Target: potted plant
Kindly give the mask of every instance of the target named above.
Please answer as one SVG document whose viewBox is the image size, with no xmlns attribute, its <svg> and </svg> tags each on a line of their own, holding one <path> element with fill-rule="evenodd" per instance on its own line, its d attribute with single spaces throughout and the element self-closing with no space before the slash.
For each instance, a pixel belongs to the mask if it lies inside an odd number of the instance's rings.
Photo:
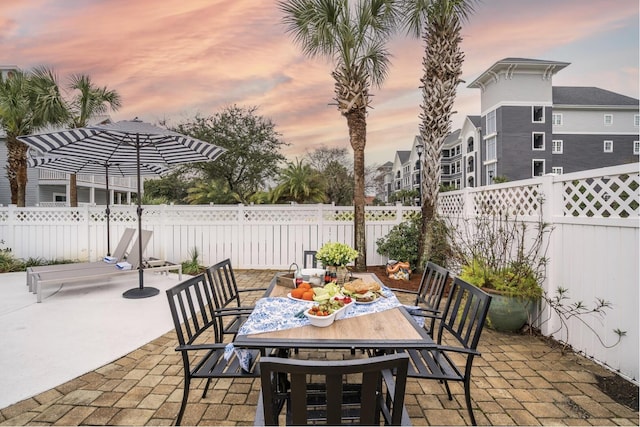
<svg viewBox="0 0 640 427">
<path fill-rule="evenodd" d="M 344 283 L 348 274 L 348 271 L 346 265 L 354 261 L 358 257 L 358 252 L 347 244 L 336 242 L 327 242 L 316 252 L 316 259 L 319 261 L 329 270 L 336 273 L 338 283 Z"/>
<path fill-rule="evenodd" d="M 521 330 L 525 323 L 531 322 L 543 293 L 542 283 L 546 277 L 547 253 L 549 242 L 548 235 L 552 230 L 549 225 L 539 220 L 532 225 L 508 214 L 489 212 L 473 220 L 465 220 L 463 227 L 448 227 L 455 234 L 451 240 L 460 268 L 460 278 L 493 294 L 487 322 L 488 326 L 496 330 L 513 332 Z"/>
</svg>

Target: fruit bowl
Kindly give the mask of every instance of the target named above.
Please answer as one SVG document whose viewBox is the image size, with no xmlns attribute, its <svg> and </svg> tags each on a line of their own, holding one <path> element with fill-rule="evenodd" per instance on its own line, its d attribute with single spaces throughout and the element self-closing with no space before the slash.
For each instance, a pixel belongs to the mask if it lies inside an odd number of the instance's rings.
<svg viewBox="0 0 640 427">
<path fill-rule="evenodd" d="M 331 325 L 335 321 L 336 317 L 337 311 L 334 312 L 326 316 L 319 316 L 309 313 L 309 310 L 305 310 L 304 314 L 310 321 L 311 325 L 318 327 L 327 327 Z"/>
</svg>

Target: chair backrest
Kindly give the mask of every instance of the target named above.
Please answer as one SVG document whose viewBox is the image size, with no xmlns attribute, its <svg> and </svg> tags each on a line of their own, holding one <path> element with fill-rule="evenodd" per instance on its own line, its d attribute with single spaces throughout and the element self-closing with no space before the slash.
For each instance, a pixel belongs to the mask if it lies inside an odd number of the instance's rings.
<svg viewBox="0 0 640 427">
<path fill-rule="evenodd" d="M 142 230 L 142 234 L 137 237 L 135 241 L 127 258 L 127 262 L 131 265 L 134 270 L 140 266 L 140 260 L 138 246 L 139 242 L 141 243 L 143 253 L 147 247 L 152 236 L 153 232 L 149 230 Z"/>
<path fill-rule="evenodd" d="M 481 289 L 464 281 L 456 276 L 452 283 L 444 310 L 443 317 L 438 328 L 437 343 L 441 344 L 445 332 L 456 339 L 464 348 L 474 350 L 476 349 L 484 326 L 492 297 Z"/>
<path fill-rule="evenodd" d="M 317 262 L 316 255 L 317 251 L 306 250 L 304 251 L 303 252 L 303 268 L 317 268 Z"/>
<path fill-rule="evenodd" d="M 123 260 L 131 243 L 131 241 L 136 231 L 134 228 L 126 228 L 123 233 L 121 238 L 118 244 L 111 255 L 116 258 L 118 262 Z"/>
<path fill-rule="evenodd" d="M 437 309 L 439 308 L 449 274 L 447 269 L 429 261 L 426 264 L 420 283 L 416 298 L 415 305 L 422 305 L 430 309 Z"/>
<path fill-rule="evenodd" d="M 306 425 L 308 421 L 325 420 L 326 425 L 339 425 L 344 423 L 344 414 L 351 422 L 354 412 L 345 414 L 345 399 L 348 385 L 345 381 L 348 374 L 351 381 L 356 373 L 361 375 L 361 382 L 357 383 L 358 391 L 353 396 L 355 400 L 348 404 L 359 407 L 357 424 L 366 425 L 379 424 L 380 409 L 385 406 L 390 410 L 390 425 L 400 425 L 402 420 L 409 357 L 405 354 L 395 354 L 363 359 L 332 361 L 289 359 L 274 357 L 262 357 L 260 361 L 263 412 L 265 425 L 278 425 L 278 403 L 283 396 L 278 390 L 280 374 L 288 374 L 290 378 L 289 423 L 293 425 Z M 319 385 L 327 385 L 321 389 L 321 394 L 309 399 L 313 392 L 318 391 L 309 380 L 311 378 Z M 387 386 L 388 396 L 381 391 L 383 379 Z M 322 407 L 319 411 L 311 410 L 314 406 L 318 410 L 315 404 Z M 321 411 L 324 417 L 314 417 Z M 389 397 L 393 404 L 388 408 Z M 393 378 L 395 373 L 395 385 Z"/>
<path fill-rule="evenodd" d="M 213 288 L 214 298 L 218 308 L 235 307 L 240 307 L 241 305 L 240 297 L 234 273 L 232 268 L 230 259 L 226 259 L 206 269 L 206 273 L 212 287 Z"/>
<path fill-rule="evenodd" d="M 215 342 L 222 342 L 221 335 L 216 320 L 215 312 L 216 308 L 211 290 L 204 274 L 190 278 L 174 286 L 166 291 L 175 329 L 177 334 L 178 341 L 180 345 L 191 344 L 205 331 L 212 327 L 215 335 Z"/>
</svg>

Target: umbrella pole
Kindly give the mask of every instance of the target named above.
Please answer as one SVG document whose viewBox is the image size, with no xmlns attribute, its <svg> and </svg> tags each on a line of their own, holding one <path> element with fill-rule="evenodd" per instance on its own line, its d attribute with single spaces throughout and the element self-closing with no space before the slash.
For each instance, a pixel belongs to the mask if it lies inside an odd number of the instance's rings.
<svg viewBox="0 0 640 427">
<path fill-rule="evenodd" d="M 106 162 L 105 165 L 106 187 L 107 198 L 106 209 L 105 211 L 106 215 L 107 241 L 107 256 L 111 256 L 110 247 L 110 206 L 109 208 L 110 203 L 109 180 L 108 168 L 108 164 Z"/>
<path fill-rule="evenodd" d="M 151 287 L 144 288 L 144 280 L 142 250 L 142 212 L 143 210 L 141 204 L 141 182 L 140 159 L 140 148 L 139 133 L 136 136 L 136 149 L 137 171 L 137 198 L 138 238 L 138 244 L 139 264 L 138 268 L 139 276 L 139 287 L 131 289 L 123 293 L 123 298 L 133 299 L 137 299 L 151 297 L 159 294 L 159 289 Z"/>
</svg>

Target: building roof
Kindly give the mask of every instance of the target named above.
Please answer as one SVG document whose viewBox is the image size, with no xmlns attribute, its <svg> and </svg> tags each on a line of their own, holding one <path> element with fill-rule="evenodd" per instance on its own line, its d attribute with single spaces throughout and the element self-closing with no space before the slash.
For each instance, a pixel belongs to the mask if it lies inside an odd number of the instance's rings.
<svg viewBox="0 0 640 427">
<path fill-rule="evenodd" d="M 471 88 L 483 88 L 489 80 L 496 79 L 497 74 L 504 72 L 511 74 L 518 72 L 530 72 L 534 71 L 543 73 L 550 76 L 561 70 L 571 64 L 567 62 L 522 58 L 505 58 L 498 61 L 486 70 L 466 87 Z"/>
<path fill-rule="evenodd" d="M 581 105 L 585 106 L 589 105 L 608 106 L 631 106 L 638 107 L 640 100 L 596 87 L 578 87 L 554 86 L 552 89 L 553 102 L 554 106 L 559 105 Z"/>
<path fill-rule="evenodd" d="M 472 116 L 467 116 L 467 119 L 477 128 L 481 127 L 481 116 L 479 115 L 470 115 Z"/>
<path fill-rule="evenodd" d="M 444 144 L 446 146 L 450 145 L 451 143 L 455 143 L 459 138 L 460 137 L 461 129 L 457 129 L 449 134 L 445 139 Z"/>
<path fill-rule="evenodd" d="M 396 152 L 396 153 L 401 163 L 403 164 L 408 161 L 410 157 L 411 151 L 403 150 L 400 151 L 400 150 Z"/>
</svg>

